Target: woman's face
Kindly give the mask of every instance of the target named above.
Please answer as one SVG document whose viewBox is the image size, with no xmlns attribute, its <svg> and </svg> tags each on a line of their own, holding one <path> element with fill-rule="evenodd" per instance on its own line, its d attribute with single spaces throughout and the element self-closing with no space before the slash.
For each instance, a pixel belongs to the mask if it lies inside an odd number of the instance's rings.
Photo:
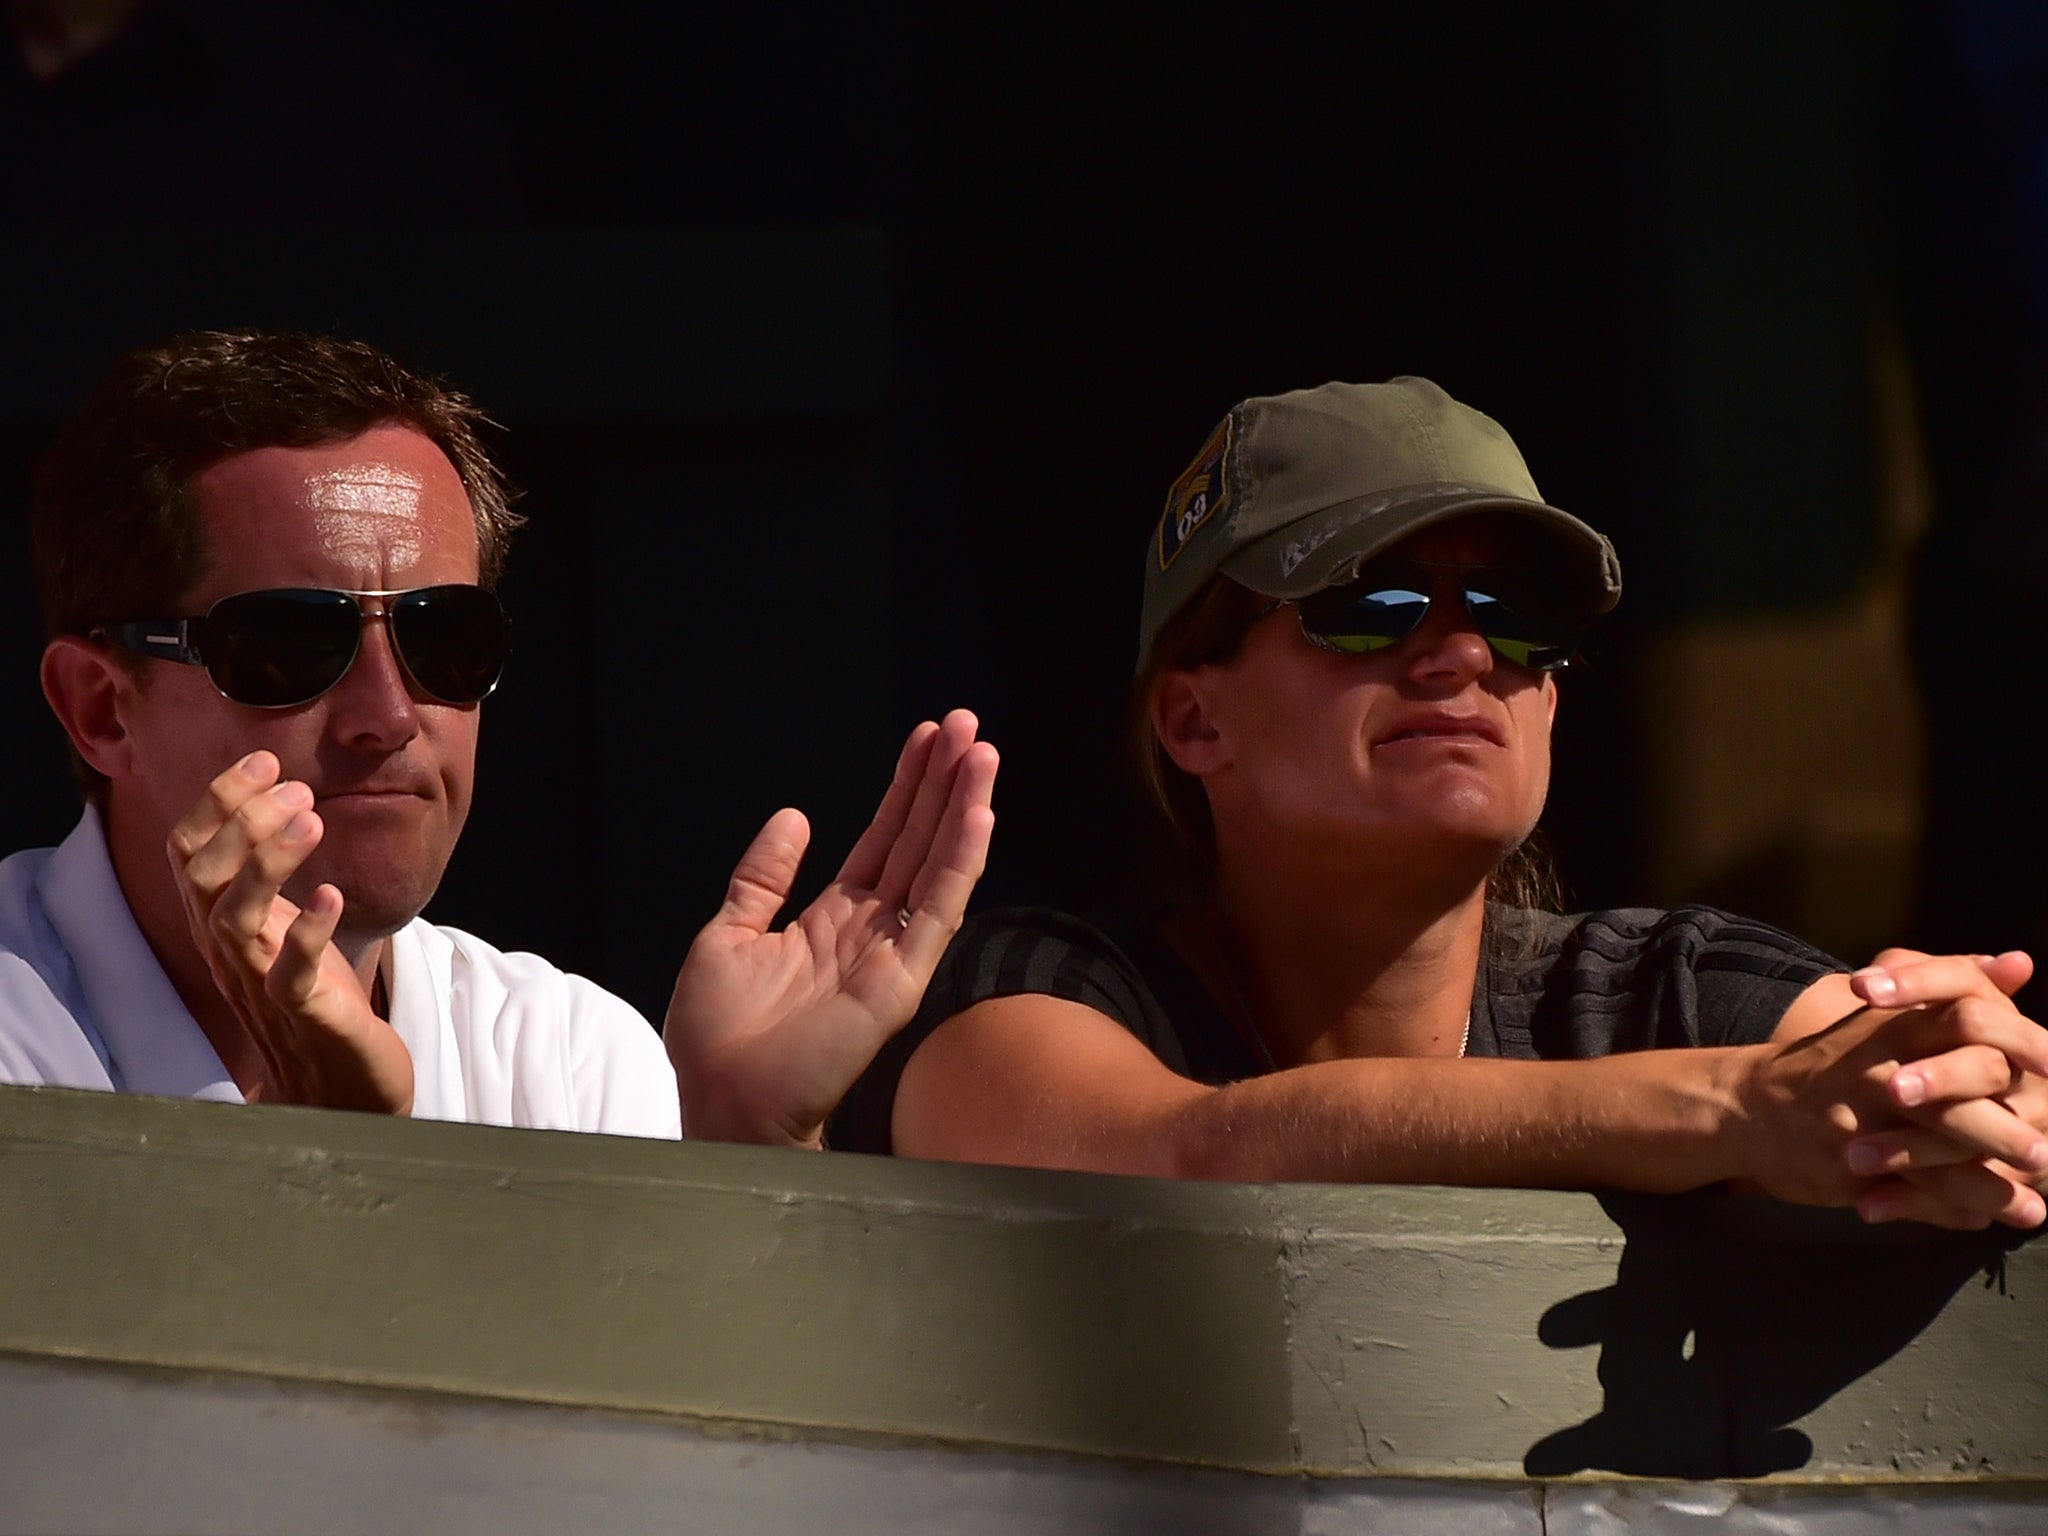
<svg viewBox="0 0 2048 1536">
<path fill-rule="evenodd" d="M 1551 675 L 1501 659 L 1474 626 L 1459 595 L 1465 587 L 1487 589 L 1486 568 L 1513 566 L 1528 552 L 1508 520 L 1482 514 L 1425 529 L 1380 558 L 1427 567 L 1432 604 L 1419 628 L 1387 648 L 1360 655 L 1333 654 L 1306 640 L 1294 605 L 1283 606 L 1254 624 L 1240 649 L 1224 662 L 1170 674 L 1155 701 L 1154 718 L 1170 756 L 1204 782 L 1216 822 L 1219 851 L 1290 845 L 1343 860 L 1424 857 L 1446 874 L 1483 873 L 1533 829 L 1545 799 L 1556 690 Z"/>
</svg>

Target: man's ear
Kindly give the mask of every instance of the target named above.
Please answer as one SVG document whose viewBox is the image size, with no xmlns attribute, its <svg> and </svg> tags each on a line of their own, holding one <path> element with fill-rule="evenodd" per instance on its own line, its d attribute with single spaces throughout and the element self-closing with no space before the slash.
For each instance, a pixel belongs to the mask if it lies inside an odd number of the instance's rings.
<svg viewBox="0 0 2048 1536">
<path fill-rule="evenodd" d="M 124 777 L 131 766 L 133 742 L 127 730 L 122 703 L 136 688 L 135 679 L 105 647 L 77 636 L 59 636 L 46 646 L 39 672 L 45 698 L 83 761 L 110 780 Z"/>
<path fill-rule="evenodd" d="M 1224 765 L 1228 755 L 1227 743 L 1215 720 L 1211 700 L 1199 674 L 1192 671 L 1167 672 L 1152 692 L 1149 708 L 1152 727 L 1167 755 L 1180 770 L 1198 779 Z"/>
<path fill-rule="evenodd" d="M 1543 676 L 1543 684 L 1546 692 L 1547 714 L 1547 722 L 1554 726 L 1560 693 L 1556 680 L 1557 674 L 1553 672 L 1545 672 Z"/>
</svg>

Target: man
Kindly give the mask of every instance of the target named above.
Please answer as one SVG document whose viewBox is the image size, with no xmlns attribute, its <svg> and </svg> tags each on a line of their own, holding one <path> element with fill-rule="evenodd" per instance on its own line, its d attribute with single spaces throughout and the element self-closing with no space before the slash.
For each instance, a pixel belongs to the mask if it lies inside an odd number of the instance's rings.
<svg viewBox="0 0 2048 1536">
<path fill-rule="evenodd" d="M 479 711 L 504 662 L 506 623 L 492 591 L 516 517 L 478 435 L 475 407 L 366 346 L 304 336 L 197 333 L 121 358 L 51 449 L 36 480 L 35 568 L 47 631 L 42 687 L 69 738 L 89 805 L 70 839 L 0 863 L 0 1079 L 236 1100 L 256 1099 L 541 1127 L 818 1144 L 824 1117 L 882 1040 L 908 1017 L 961 915 L 986 851 L 994 757 L 964 711 L 913 732 L 877 816 L 826 893 L 784 932 L 769 932 L 809 835 L 800 813 L 778 812 L 743 856 L 723 908 L 692 946 L 667 1017 L 668 1059 L 634 1010 L 585 980 L 421 919 L 469 810 Z"/>
</svg>

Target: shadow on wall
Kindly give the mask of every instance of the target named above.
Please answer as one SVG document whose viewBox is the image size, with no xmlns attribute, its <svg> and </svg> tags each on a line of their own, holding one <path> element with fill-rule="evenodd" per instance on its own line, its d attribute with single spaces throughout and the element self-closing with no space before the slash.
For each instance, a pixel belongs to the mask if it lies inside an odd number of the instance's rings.
<svg viewBox="0 0 2048 1536">
<path fill-rule="evenodd" d="M 1967 1282 L 2004 1287 L 2004 1254 L 2025 1237 L 2005 1229 L 1960 1236 L 1917 1226 L 1864 1227 L 1848 1212 L 1820 1212 L 1706 1191 L 1686 1198 L 1603 1195 L 1601 1205 L 1627 1236 L 1613 1286 L 1566 1298 L 1542 1315 L 1538 1337 L 1554 1350 L 1599 1345 L 1603 1406 L 1592 1418 L 1538 1439 L 1523 1459 L 1529 1476 L 1555 1477 L 1592 1471 L 1677 1478 L 1755 1477 L 1797 1470 L 1813 1459 L 1813 1441 L 1793 1424 L 1896 1354 L 1923 1332 Z"/>
</svg>

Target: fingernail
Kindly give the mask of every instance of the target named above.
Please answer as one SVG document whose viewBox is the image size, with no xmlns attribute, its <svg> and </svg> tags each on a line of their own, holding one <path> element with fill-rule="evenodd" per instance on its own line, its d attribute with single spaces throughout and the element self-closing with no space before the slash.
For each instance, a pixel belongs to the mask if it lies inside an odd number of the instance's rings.
<svg viewBox="0 0 2048 1536">
<path fill-rule="evenodd" d="M 1892 1219 L 1896 1211 L 1895 1201 L 1887 1197 L 1872 1195 L 1859 1201 L 1856 1208 L 1861 1219 L 1867 1223 L 1875 1224 Z"/>
<path fill-rule="evenodd" d="M 309 788 L 301 781 L 287 781 L 276 786 L 270 793 L 278 804 L 287 808 L 301 808 L 311 805 L 313 798 Z"/>
<path fill-rule="evenodd" d="M 1927 1096 L 1927 1086 L 1924 1076 L 1917 1071 L 1902 1070 L 1894 1076 L 1892 1085 L 1895 1099 L 1904 1106 L 1916 1106 L 1924 1102 Z"/>
<path fill-rule="evenodd" d="M 1861 990 L 1866 999 L 1874 1004 L 1883 1005 L 1892 1001 L 1897 995 L 1897 984 L 1888 972 L 1878 967 L 1871 967 L 1854 973 L 1852 980 L 1861 983 Z"/>
<path fill-rule="evenodd" d="M 302 813 L 293 817 L 286 825 L 281 834 L 281 841 L 287 844 L 295 844 L 305 841 L 311 836 L 315 819 L 308 814 Z"/>
<path fill-rule="evenodd" d="M 259 780 L 265 776 L 268 754 L 262 751 L 258 751 L 245 756 L 237 765 L 238 771 L 245 777 L 253 781 Z"/>
<path fill-rule="evenodd" d="M 1849 1145 L 1845 1153 L 1846 1160 L 1852 1171 L 1860 1175 L 1867 1175 L 1876 1172 L 1884 1161 L 1883 1154 L 1878 1148 L 1862 1142 L 1856 1142 Z"/>
<path fill-rule="evenodd" d="M 2038 1172 L 2048 1168 L 2048 1141 L 2037 1141 L 2019 1158 L 2019 1166 L 2030 1172 Z"/>
</svg>

